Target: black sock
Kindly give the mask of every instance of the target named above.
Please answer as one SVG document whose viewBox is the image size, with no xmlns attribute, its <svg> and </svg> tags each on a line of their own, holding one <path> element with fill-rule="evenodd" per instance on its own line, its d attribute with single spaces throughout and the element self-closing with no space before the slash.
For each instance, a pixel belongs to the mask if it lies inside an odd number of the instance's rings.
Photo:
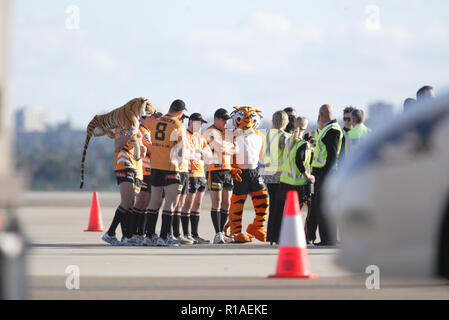
<svg viewBox="0 0 449 320">
<path fill-rule="evenodd" d="M 130 217 L 130 222 L 129 226 L 130 228 L 129 233 L 131 236 L 136 235 L 137 235 L 138 224 L 139 214 L 142 212 L 138 209 L 134 208 L 132 212 L 131 210 Z"/>
<path fill-rule="evenodd" d="M 173 216 L 172 223 L 173 232 L 172 233 L 174 237 L 179 237 L 180 235 L 180 227 L 181 217 L 180 212 L 175 211 Z"/>
<path fill-rule="evenodd" d="M 124 213 L 122 214 L 122 218 L 120 222 L 122 232 L 122 236 L 129 238 L 129 231 L 130 217 L 131 213 L 127 210 L 124 210 Z"/>
<path fill-rule="evenodd" d="M 220 212 L 220 231 L 223 231 L 226 224 L 228 220 L 229 216 L 229 211 L 221 209 Z"/>
<path fill-rule="evenodd" d="M 184 213 L 183 212 L 181 216 L 181 220 L 183 231 L 183 233 L 185 236 L 190 235 L 189 224 L 190 218 L 190 214 Z"/>
<path fill-rule="evenodd" d="M 112 222 L 110 227 L 108 231 L 109 236 L 111 236 L 111 237 L 116 235 L 116 230 L 118 226 L 121 221 L 124 210 L 123 208 L 119 206 L 116 211 Z"/>
<path fill-rule="evenodd" d="M 220 227 L 220 212 L 215 210 L 211 210 L 211 216 L 214 228 L 216 233 L 217 233 L 221 232 Z"/>
<path fill-rule="evenodd" d="M 138 215 L 137 224 L 137 235 L 139 235 L 141 236 L 145 234 L 145 230 L 144 232 L 145 226 L 145 219 L 146 217 L 145 212 L 141 211 L 140 211 Z"/>
<path fill-rule="evenodd" d="M 168 211 L 163 211 L 162 218 L 162 223 L 160 237 L 164 239 L 168 238 L 166 237 L 170 234 L 171 226 L 172 228 L 173 213 Z"/>
<path fill-rule="evenodd" d="M 199 236 L 198 231 L 199 222 L 200 218 L 200 214 L 195 212 L 191 212 L 190 219 L 192 230 L 192 235 L 193 237 L 197 237 Z"/>
<path fill-rule="evenodd" d="M 158 210 L 148 210 L 147 217 L 146 230 L 145 232 L 147 237 L 151 237 L 155 235 L 156 233 L 156 228 L 159 212 Z"/>
</svg>

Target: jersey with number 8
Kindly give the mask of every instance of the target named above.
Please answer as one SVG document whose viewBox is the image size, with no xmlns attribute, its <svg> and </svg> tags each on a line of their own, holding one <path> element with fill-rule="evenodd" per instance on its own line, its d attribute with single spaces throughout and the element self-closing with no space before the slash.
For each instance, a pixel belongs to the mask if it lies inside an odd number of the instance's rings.
<svg viewBox="0 0 449 320">
<path fill-rule="evenodd" d="M 169 115 L 165 115 L 157 121 L 152 122 L 149 129 L 151 133 L 152 137 L 151 169 L 170 171 L 179 171 L 178 152 L 186 136 L 186 128 L 178 119 Z"/>
</svg>

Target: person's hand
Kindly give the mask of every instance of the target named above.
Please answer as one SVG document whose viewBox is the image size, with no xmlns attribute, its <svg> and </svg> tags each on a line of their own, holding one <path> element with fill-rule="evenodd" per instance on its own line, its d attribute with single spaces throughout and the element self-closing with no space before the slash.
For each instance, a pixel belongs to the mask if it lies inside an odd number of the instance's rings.
<svg viewBox="0 0 449 320">
<path fill-rule="evenodd" d="M 141 146 L 140 148 L 141 156 L 142 159 L 145 158 L 147 152 L 147 148 L 145 146 Z"/>
<path fill-rule="evenodd" d="M 310 183 L 314 184 L 315 182 L 315 177 L 313 175 L 309 175 L 307 178 Z"/>
<path fill-rule="evenodd" d="M 132 127 L 130 131 L 129 129 L 130 133 L 131 136 L 137 135 L 137 137 L 140 133 L 139 127 L 136 128 Z"/>
<path fill-rule="evenodd" d="M 240 183 L 241 181 L 242 183 L 242 179 L 240 175 L 241 173 L 242 175 L 242 170 L 237 168 L 232 168 L 231 171 L 232 176 L 233 180 L 234 180 Z"/>
</svg>

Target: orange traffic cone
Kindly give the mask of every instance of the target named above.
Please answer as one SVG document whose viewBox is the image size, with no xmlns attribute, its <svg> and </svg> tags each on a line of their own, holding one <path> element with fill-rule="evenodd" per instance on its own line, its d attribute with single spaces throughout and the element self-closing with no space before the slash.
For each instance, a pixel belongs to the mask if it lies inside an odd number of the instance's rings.
<svg viewBox="0 0 449 320">
<path fill-rule="evenodd" d="M 101 209 L 100 207 L 98 193 L 94 191 L 93 195 L 93 199 L 92 201 L 91 210 L 89 224 L 88 229 L 84 231 L 86 232 L 104 232 L 103 222 L 101 214 Z"/>
<path fill-rule="evenodd" d="M 301 218 L 298 194 L 296 191 L 289 191 L 287 195 L 287 199 L 284 211 L 279 246 L 280 244 L 276 274 L 268 277 L 271 278 L 297 278 L 314 279 L 318 278 L 318 275 L 311 273 L 304 230 Z"/>
</svg>

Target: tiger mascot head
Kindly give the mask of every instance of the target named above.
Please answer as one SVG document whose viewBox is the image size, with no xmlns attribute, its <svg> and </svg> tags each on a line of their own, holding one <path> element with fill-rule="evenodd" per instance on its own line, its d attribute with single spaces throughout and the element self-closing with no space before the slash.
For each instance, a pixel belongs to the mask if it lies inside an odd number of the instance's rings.
<svg viewBox="0 0 449 320">
<path fill-rule="evenodd" d="M 258 109 L 251 107 L 245 106 L 243 107 L 234 107 L 234 111 L 231 115 L 234 127 L 237 129 L 240 129 L 244 131 L 249 130 L 256 130 L 260 126 L 262 117 L 262 111 Z"/>
</svg>

